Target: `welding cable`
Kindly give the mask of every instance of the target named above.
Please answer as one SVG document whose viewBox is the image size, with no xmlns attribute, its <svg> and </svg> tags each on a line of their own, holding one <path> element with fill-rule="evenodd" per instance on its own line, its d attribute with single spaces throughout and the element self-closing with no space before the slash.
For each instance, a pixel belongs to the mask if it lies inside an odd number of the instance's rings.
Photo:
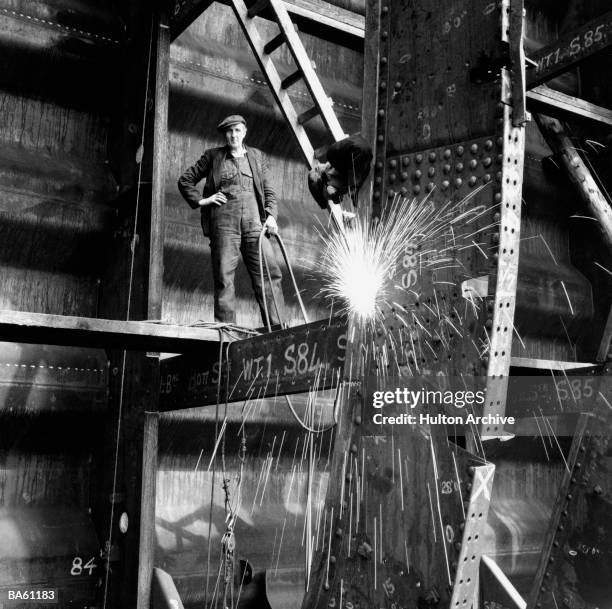
<svg viewBox="0 0 612 609">
<path fill-rule="evenodd" d="M 281 250 L 286 265 L 289 271 L 292 281 L 298 302 L 300 306 L 305 323 L 310 323 L 297 285 L 297 284 L 284 244 L 279 234 L 276 232 L 275 236 Z M 259 256 L 260 276 L 262 288 L 262 296 L 268 329 L 271 331 L 270 317 L 265 296 L 265 281 L 263 265 L 265 258 L 263 251 L 263 239 L 267 230 L 265 226 L 261 232 L 259 238 Z M 274 291 L 271 289 L 277 311 L 277 313 L 280 317 Z M 268 278 L 271 276 L 268 271 Z"/>
<path fill-rule="evenodd" d="M 288 395 L 284 396 L 292 414 L 295 419 L 302 428 L 309 433 L 316 434 L 321 434 L 331 430 L 338 425 L 338 407 L 341 388 L 340 382 L 336 390 L 336 395 L 334 400 L 333 419 L 332 423 L 324 428 L 318 429 L 311 427 L 304 422 L 296 411 Z"/>
<path fill-rule="evenodd" d="M 270 318 L 265 297 L 265 285 L 262 274 L 261 263 L 262 259 L 265 267 L 265 272 L 270 281 L 270 289 L 277 317 L 282 327 L 283 324 L 281 317 L 282 317 L 276 293 L 272 285 L 271 277 L 268 262 L 264 252 L 262 250 L 259 258 L 260 262 L 260 275 L 262 278 L 262 300 L 263 300 L 267 326 L 270 333 L 272 331 Z"/>
<path fill-rule="evenodd" d="M 262 288 L 262 297 L 267 325 L 270 332 L 272 331 L 265 293 L 264 262 L 266 266 L 267 277 L 270 278 L 269 270 L 265 256 L 263 252 L 263 239 L 267 230 L 265 226 L 261 232 L 259 238 L 259 256 L 260 276 Z M 296 411 L 288 395 L 284 396 L 291 412 L 295 419 L 302 428 L 309 433 L 320 434 L 330 430 L 337 425 L 337 407 L 340 388 L 340 383 L 339 383 L 334 403 L 334 422 L 328 426 L 322 429 L 316 429 L 311 427 L 304 422 Z M 309 319 L 305 309 L 289 259 L 283 242 L 279 234 L 274 233 L 284 258 L 285 263 L 288 268 L 305 323 L 309 323 Z M 274 291 L 271 286 L 272 294 L 279 319 L 280 319 L 280 312 Z"/>
<path fill-rule="evenodd" d="M 232 324 L 221 322 L 207 322 L 202 320 L 198 320 L 187 327 L 205 328 L 219 331 L 220 332 L 224 332 L 226 336 L 232 340 L 241 340 L 245 338 L 260 335 L 260 331 Z"/>
<path fill-rule="evenodd" d="M 197 320 L 186 327 L 192 327 L 207 328 L 229 332 L 239 332 L 245 334 L 258 335 L 260 332 L 256 330 L 235 324 L 224 322 L 213 322 L 202 320 Z M 161 319 L 145 319 L 144 322 L 152 324 L 167 325 L 168 321 Z"/>
<path fill-rule="evenodd" d="M 196 320 L 187 327 L 209 328 L 211 329 L 224 331 L 228 333 L 232 332 L 253 335 L 257 335 L 261 332 L 255 330 L 234 324 L 223 322 L 212 322 L 201 320 Z"/>
</svg>

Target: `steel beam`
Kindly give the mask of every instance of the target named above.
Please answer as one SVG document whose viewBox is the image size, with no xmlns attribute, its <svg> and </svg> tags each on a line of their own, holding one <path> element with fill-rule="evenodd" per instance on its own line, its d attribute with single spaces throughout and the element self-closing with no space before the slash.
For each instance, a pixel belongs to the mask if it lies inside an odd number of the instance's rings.
<svg viewBox="0 0 612 609">
<path fill-rule="evenodd" d="M 553 152 L 558 155 L 559 162 L 564 168 L 588 210 L 597 220 L 603 241 L 610 252 L 612 252 L 612 208 L 590 171 L 580 156 L 574 144 L 565 131 L 564 127 L 558 120 L 538 113 L 536 119 L 541 132 Z"/>
<path fill-rule="evenodd" d="M 591 21 L 582 27 L 564 35 L 554 43 L 539 50 L 531 55 L 530 59 L 536 63 L 537 67 L 529 72 L 527 79 L 528 88 L 532 88 L 568 70 L 577 64 L 607 48 L 612 42 L 612 10 Z"/>
<path fill-rule="evenodd" d="M 581 99 L 559 92 L 544 85 L 540 85 L 527 93 L 528 107 L 533 111 L 542 111 L 557 117 L 580 118 L 584 118 L 598 122 L 607 125 L 612 125 L 612 110 L 601 107 Z"/>
<path fill-rule="evenodd" d="M 156 542 L 156 513 L 155 509 L 156 499 L 156 479 L 158 471 L 159 414 L 156 412 L 145 414 L 144 421 L 142 468 L 141 479 L 140 532 L 138 551 L 138 607 L 150 608 L 152 577 L 153 577 Z"/>
<path fill-rule="evenodd" d="M 518 419 L 536 417 L 564 415 L 583 412 L 593 412 L 603 406 L 600 397 L 609 394 L 612 387 L 612 378 L 602 374 L 605 368 L 597 366 L 587 370 L 563 371 L 555 375 L 550 370 L 548 375 L 536 376 L 514 376 L 509 377 L 506 415 Z"/>
<path fill-rule="evenodd" d="M 149 275 L 147 313 L 147 319 L 160 319 L 162 315 L 164 260 L 166 154 L 168 145 L 169 68 L 170 64 L 170 30 L 168 14 L 162 13 L 156 25 L 156 49 L 155 56 L 156 62 L 154 70 L 155 84 L 153 91 L 155 112 L 153 118 L 153 145 L 151 163 L 152 184 L 150 226 L 149 265 Z"/>
<path fill-rule="evenodd" d="M 488 556 L 482 555 L 481 560 L 480 579 L 480 587 L 483 591 L 482 595 L 489 603 L 493 600 L 498 601 L 503 607 L 510 607 L 514 609 L 526 609 L 527 605 L 526 602 L 500 568 L 494 560 Z M 491 598 L 490 593 L 488 594 L 482 589 L 488 586 L 495 589 L 495 599 Z"/>
<path fill-rule="evenodd" d="M 381 0 L 366 0 L 366 27 L 368 31 L 368 35 L 364 42 L 364 83 L 378 83 L 380 59 L 380 28 Z M 361 134 L 374 151 L 376 144 L 377 114 L 379 101 L 377 88 L 364 86 L 362 97 Z M 361 195 L 365 201 L 372 201 L 373 181 L 372 173 L 369 174 L 361 190 Z"/>
<path fill-rule="evenodd" d="M 200 353 L 197 357 L 185 356 L 164 360 L 161 365 L 161 411 L 167 411 L 208 405 L 226 401 L 231 402 L 249 399 L 327 389 L 338 386 L 344 366 L 346 343 L 346 322 L 341 319 L 333 318 L 234 342 L 222 348 Z"/>
<path fill-rule="evenodd" d="M 589 362 L 582 362 L 555 360 L 540 359 L 534 358 L 519 357 L 511 356 L 511 367 L 533 369 L 537 369 L 549 371 L 554 370 L 566 370 L 564 371 L 592 368 L 597 365 Z"/>
</svg>

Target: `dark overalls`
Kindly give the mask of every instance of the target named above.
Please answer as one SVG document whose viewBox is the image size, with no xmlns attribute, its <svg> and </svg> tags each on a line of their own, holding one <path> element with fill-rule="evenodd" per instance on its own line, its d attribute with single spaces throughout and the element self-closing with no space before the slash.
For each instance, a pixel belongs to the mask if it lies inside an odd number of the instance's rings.
<svg viewBox="0 0 612 609">
<path fill-rule="evenodd" d="M 259 237 L 262 230 L 262 226 L 253 184 L 253 175 L 247 156 L 235 158 L 228 155 L 222 166 L 220 190 L 228 198 L 226 203 L 211 210 L 210 240 L 215 291 L 215 319 L 220 322 L 229 323 L 236 323 L 236 309 L 234 279 L 240 251 L 247 268 L 264 323 L 266 323 L 262 294 L 258 248 Z M 282 276 L 268 236 L 263 239 L 262 249 L 268 263 L 271 281 L 266 281 L 266 298 L 271 324 L 280 324 L 270 286 L 271 282 L 280 311 L 284 308 L 283 296 L 281 286 Z"/>
</svg>

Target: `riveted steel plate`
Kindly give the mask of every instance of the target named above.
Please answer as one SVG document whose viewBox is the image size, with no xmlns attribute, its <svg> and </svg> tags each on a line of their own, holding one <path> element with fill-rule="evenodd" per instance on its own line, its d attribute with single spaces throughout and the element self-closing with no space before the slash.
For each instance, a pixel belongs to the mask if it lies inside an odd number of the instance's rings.
<svg viewBox="0 0 612 609">
<path fill-rule="evenodd" d="M 385 326 L 387 333 L 378 340 L 387 342 L 387 352 L 392 355 L 386 365 L 391 373 L 420 374 L 430 372 L 447 376 L 474 375 L 484 373 L 489 342 L 489 337 L 485 328 L 492 311 L 501 218 L 500 210 L 503 174 L 503 141 L 501 137 L 484 137 L 413 153 L 392 156 L 386 160 L 387 197 L 427 198 L 427 203 L 446 216 L 446 220 L 435 223 L 428 236 L 426 231 L 412 243 L 406 243 L 405 251 L 398 252 L 398 272 L 394 278 L 393 306 L 385 311 Z"/>
<path fill-rule="evenodd" d="M 553 512 L 550 526 L 535 581 L 534 588 L 528 607 L 555 609 L 559 607 L 607 607 L 612 597 L 612 485 L 612 428 L 609 416 L 606 420 L 591 416 L 587 424 L 577 430 L 572 453 L 568 458 L 568 472 Z"/>
<path fill-rule="evenodd" d="M 468 530 L 470 538 L 470 566 L 478 565 L 476 549 L 484 535 L 493 469 L 437 434 L 428 435 L 413 429 L 390 429 L 382 435 L 373 435 L 357 426 L 351 440 L 339 454 L 331 475 L 339 484 L 331 490 L 317 529 L 316 547 L 319 551 L 311 572 L 311 586 L 303 606 L 310 608 L 341 607 L 406 607 L 431 605 L 448 606 L 453 594 L 470 594 L 475 580 L 456 586 L 467 566 L 459 564 L 463 557 L 462 540 Z M 480 478 L 475 472 L 485 470 L 483 491 Z M 353 402 L 355 417 L 361 412 L 357 402 Z M 471 518 L 470 507 L 478 513 Z M 472 503 L 469 498 L 475 495 L 478 501 Z"/>
<path fill-rule="evenodd" d="M 495 79 L 504 60 L 504 48 L 501 43 L 500 24 L 500 10 L 497 3 L 479 2 L 472 0 L 439 1 L 435 0 L 404 0 L 383 2 L 381 21 L 381 65 L 379 89 L 386 94 L 387 133 L 385 146 L 387 154 L 399 153 L 409 150 L 425 149 L 452 141 L 459 142 L 492 133 L 496 129 L 492 110 L 499 101 L 499 84 Z"/>
<path fill-rule="evenodd" d="M 376 333 L 364 346 L 349 345 L 349 350 L 364 366 L 363 374 L 380 379 L 382 389 L 389 376 L 426 375 L 443 385 L 445 377 L 460 377 L 469 389 L 470 378 L 486 375 L 491 366 L 508 365 L 513 327 L 505 315 L 512 315 L 518 253 L 521 184 L 517 171 L 522 169 L 522 138 L 506 140 L 511 127 L 509 80 L 501 81 L 506 52 L 507 6 L 470 0 L 381 1 L 379 73 L 373 198 L 374 216 L 382 216 L 394 206 L 409 206 L 413 200 L 446 217 L 431 228 L 424 227 L 396 253 L 396 273 L 389 279 L 387 305 Z M 474 535 L 480 536 L 490 495 L 492 468 L 481 462 L 486 483 L 478 487 L 476 520 L 464 526 L 470 531 L 462 538 L 455 526 L 466 523 L 466 501 L 474 487 L 464 479 L 465 460 L 441 432 L 390 424 L 382 437 L 362 420 L 364 394 L 353 390 L 342 407 L 331 477 L 343 483 L 329 492 L 326 504 L 327 539 L 318 546 L 304 607 L 371 607 L 450 606 L 451 597 L 467 607 L 473 593 L 478 554 Z M 495 316 L 495 305 L 512 301 L 507 314 Z M 491 344 L 497 346 L 498 358 L 490 365 Z M 410 478 L 399 477 L 400 463 Z M 465 566 L 458 565 L 474 547 Z M 501 286 L 504 301 L 496 297 Z M 359 526 L 354 520 L 359 509 Z"/>
<path fill-rule="evenodd" d="M 514 75 L 508 71 L 507 49 L 520 41 L 510 41 L 510 3 L 449 2 L 419 3 L 406 1 L 382 5 L 379 95 L 374 181 L 374 208 L 380 214 L 400 200 L 425 200 L 437 210 L 451 210 L 455 218 L 431 238 L 406 245 L 406 251 L 398 253 L 398 274 L 392 279 L 398 288 L 385 320 L 386 331 L 378 338 L 378 349 L 385 354 L 381 367 L 407 374 L 427 372 L 444 376 L 488 374 L 489 380 L 485 414 L 503 415 L 510 360 L 517 283 L 524 141 L 524 127 L 512 126 Z M 494 436 L 503 430 L 494 425 L 481 431 L 487 436 Z"/>
</svg>

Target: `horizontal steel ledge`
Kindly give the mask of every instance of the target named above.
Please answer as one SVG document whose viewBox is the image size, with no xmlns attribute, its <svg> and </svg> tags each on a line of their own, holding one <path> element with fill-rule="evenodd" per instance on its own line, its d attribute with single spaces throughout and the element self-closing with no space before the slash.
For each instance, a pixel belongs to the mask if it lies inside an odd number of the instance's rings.
<svg viewBox="0 0 612 609">
<path fill-rule="evenodd" d="M 511 357 L 511 366 L 516 367 L 549 370 L 573 370 L 585 368 L 592 368 L 597 366 L 597 363 L 577 362 L 555 360 L 551 360 L 517 357 Z"/>
<path fill-rule="evenodd" d="M 528 107 L 532 110 L 540 110 L 553 116 L 557 113 L 564 115 L 570 114 L 576 117 L 581 117 L 608 125 L 612 125 L 612 110 L 602 107 L 596 105 L 586 101 L 554 90 L 544 85 L 541 85 L 527 92 Z"/>
<path fill-rule="evenodd" d="M 347 339 L 347 321 L 341 318 L 328 319 L 235 341 L 220 353 L 212 350 L 193 356 L 180 356 L 164 360 L 161 364 L 161 380 L 160 411 L 168 411 L 210 405 L 226 401 L 230 402 L 337 388 L 343 378 Z"/>
<path fill-rule="evenodd" d="M 214 329 L 161 324 L 144 321 L 126 321 L 46 314 L 5 310 L 0 310 L 0 340 L 26 343 L 108 348 L 175 353 L 198 350 L 202 351 L 208 342 L 219 342 L 219 333 Z"/>
</svg>

